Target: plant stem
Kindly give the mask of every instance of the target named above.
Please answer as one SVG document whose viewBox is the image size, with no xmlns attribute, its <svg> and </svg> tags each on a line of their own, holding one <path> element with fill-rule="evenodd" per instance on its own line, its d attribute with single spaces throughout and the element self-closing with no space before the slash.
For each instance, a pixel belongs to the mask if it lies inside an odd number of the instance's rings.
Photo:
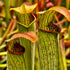
<svg viewBox="0 0 70 70">
<path fill-rule="evenodd" d="M 5 8 L 6 20 L 8 26 L 9 24 L 9 19 L 11 18 L 9 8 L 10 10 L 10 0 L 6 1 L 8 0 L 4 0 Z"/>
<path fill-rule="evenodd" d="M 7 57 L 5 55 L 4 59 L 1 60 L 0 63 L 1 64 L 5 62 Z"/>
<path fill-rule="evenodd" d="M 59 25 L 69 20 L 66 19 L 64 19 L 62 20 L 55 24 Z"/>
<path fill-rule="evenodd" d="M 70 0 L 66 0 L 66 6 L 68 10 L 70 6 Z"/>
<path fill-rule="evenodd" d="M 14 23 L 15 18 L 13 18 L 10 23 L 4 35 L 3 34 L 3 38 L 0 44 L 1 46 L 2 44 L 6 38 L 12 27 Z"/>
<path fill-rule="evenodd" d="M 5 55 L 7 55 L 7 52 L 0 52 L 0 56 Z"/>
<path fill-rule="evenodd" d="M 2 45 L 1 47 L 0 45 L 0 50 L 4 48 L 5 46 L 6 48 L 6 45 Z"/>
<path fill-rule="evenodd" d="M 38 6 L 36 8 L 36 14 L 39 10 L 38 9 Z M 38 0 L 36 0 L 34 1 L 38 4 Z"/>
<path fill-rule="evenodd" d="M 19 30 L 14 30 L 16 31 L 11 32 L 6 36 L 9 37 L 14 34 L 19 32 L 17 31 Z"/>
<path fill-rule="evenodd" d="M 0 68 L 4 68 L 7 67 L 7 64 L 0 64 Z"/>
<path fill-rule="evenodd" d="M 32 0 L 28 0 L 29 3 L 32 4 Z"/>
</svg>

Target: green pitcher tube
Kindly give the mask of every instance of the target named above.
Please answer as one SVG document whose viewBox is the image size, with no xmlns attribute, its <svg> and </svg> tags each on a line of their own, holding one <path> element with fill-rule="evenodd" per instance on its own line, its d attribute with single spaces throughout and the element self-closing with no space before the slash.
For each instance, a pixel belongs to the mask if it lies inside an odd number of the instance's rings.
<svg viewBox="0 0 70 70">
<path fill-rule="evenodd" d="M 35 55 L 35 44 L 25 39 L 22 38 L 20 38 L 20 43 L 21 45 L 24 46 L 25 49 L 25 53 L 24 52 L 25 70 L 34 70 L 34 55 Z M 35 24 L 34 24 L 35 19 L 34 16 L 30 13 L 29 14 L 24 14 L 24 15 L 22 15 L 21 14 L 19 15 L 20 17 L 18 17 L 19 18 L 19 21 L 18 21 L 18 29 L 20 33 L 25 33 L 26 32 L 32 31 L 35 32 Z M 22 16 L 22 19 L 20 19 L 21 16 Z M 26 27 L 26 26 L 29 26 L 29 27 Z M 28 15 L 30 15 L 28 16 Z M 24 19 L 22 20 L 22 19 Z"/>
<path fill-rule="evenodd" d="M 39 12 L 38 15 L 38 21 L 37 25 L 38 29 L 38 46 L 39 60 L 39 64 L 40 68 L 39 66 L 40 70 L 58 70 L 58 42 L 57 38 L 58 32 L 59 31 L 57 26 L 53 24 L 52 23 L 51 21 L 53 20 L 53 16 L 55 12 L 56 11 L 46 11 L 42 12 Z"/>
<path fill-rule="evenodd" d="M 18 69 L 18 70 L 34 70 L 34 56 L 35 56 L 35 44 L 33 43 L 32 42 L 24 38 L 21 38 L 19 40 L 20 41 L 20 45 L 23 46 L 25 48 L 25 53 L 24 54 L 17 54 L 17 55 L 16 54 L 10 54 L 11 56 L 14 56 L 12 61 L 12 59 L 10 60 L 8 59 L 8 63 L 10 63 L 11 64 L 11 62 L 15 62 L 16 63 L 15 60 L 17 61 L 16 58 L 18 58 L 19 61 L 18 62 L 18 64 L 20 63 L 20 65 L 19 66 L 18 65 L 16 66 L 14 65 L 14 67 L 13 66 L 11 67 L 12 68 L 12 70 L 17 70 L 16 68 L 18 68 L 20 66 L 20 69 Z M 31 13 L 33 10 L 31 9 L 31 12 L 30 12 L 30 10 L 29 10 L 30 13 L 27 13 L 28 11 L 26 11 L 26 8 L 27 8 L 27 10 L 29 9 L 28 6 L 25 8 L 25 4 L 22 5 L 21 8 L 18 7 L 19 9 L 17 9 L 15 7 L 16 19 L 18 20 L 16 21 L 18 26 L 18 33 L 25 33 L 31 31 L 35 32 L 35 25 L 34 23 L 36 19 L 34 15 Z M 22 10 L 22 12 L 23 14 L 22 15 L 20 10 Z M 19 55 L 21 59 L 19 60 Z M 8 67 L 8 70 L 10 70 L 10 68 Z M 36 4 L 33 9 L 35 8 Z M 31 6 L 29 6 L 31 8 Z M 14 8 L 13 9 L 14 10 Z M 9 57 L 9 55 L 8 56 Z M 21 66 L 23 66 L 21 67 Z M 22 8 L 22 9 L 21 9 Z M 17 11 L 16 11 L 17 10 Z M 13 69 L 14 68 L 14 69 Z"/>
</svg>

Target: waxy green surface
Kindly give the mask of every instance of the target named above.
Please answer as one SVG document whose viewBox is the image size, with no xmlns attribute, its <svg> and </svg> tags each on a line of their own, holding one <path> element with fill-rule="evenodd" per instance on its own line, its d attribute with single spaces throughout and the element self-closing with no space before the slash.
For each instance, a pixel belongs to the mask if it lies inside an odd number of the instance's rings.
<svg viewBox="0 0 70 70">
<path fill-rule="evenodd" d="M 34 54 L 35 52 L 34 51 L 35 51 L 35 47 L 34 44 L 30 41 L 24 38 L 20 38 L 20 43 L 25 48 L 25 51 L 24 54 L 12 54 L 8 52 L 8 56 L 7 57 L 8 57 L 8 61 L 7 62 L 8 62 L 8 70 L 33 70 L 34 69 Z M 29 14 L 27 15 L 27 14 L 23 14 L 23 15 L 22 14 L 17 14 L 17 16 L 18 18 L 17 21 L 18 21 L 18 31 L 19 33 L 25 33 L 25 32 L 29 32 L 29 31 L 35 31 L 35 26 L 33 21 L 34 21 L 34 18 L 32 14 Z M 29 15 L 29 16 L 28 15 Z"/>
<path fill-rule="evenodd" d="M 57 36 L 58 34 L 51 32 L 45 32 L 48 31 L 56 31 L 57 32 L 58 31 L 58 27 L 57 27 L 54 25 L 53 25 L 51 21 L 53 20 L 53 16 L 55 12 L 56 11 L 47 11 L 49 12 L 40 13 L 38 14 L 39 18 L 38 17 L 39 27 L 42 29 L 47 31 L 43 31 L 39 29 L 38 30 L 38 46 L 39 58 L 39 62 L 40 70 L 58 70 L 58 49 Z"/>
</svg>

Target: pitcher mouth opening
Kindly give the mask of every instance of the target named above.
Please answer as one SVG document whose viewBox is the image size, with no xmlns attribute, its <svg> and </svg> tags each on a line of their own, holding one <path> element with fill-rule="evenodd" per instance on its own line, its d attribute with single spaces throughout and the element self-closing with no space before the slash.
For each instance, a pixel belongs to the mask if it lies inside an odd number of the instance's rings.
<svg viewBox="0 0 70 70">
<path fill-rule="evenodd" d="M 7 51 L 13 54 L 24 54 L 25 50 L 25 48 L 18 43 L 15 43 L 13 47 L 12 46 L 8 46 L 8 43 L 6 46 Z M 11 47 L 11 48 L 10 49 L 10 47 Z"/>
<path fill-rule="evenodd" d="M 20 14 L 18 15 L 17 18 L 17 24 L 18 22 L 21 26 L 22 25 L 27 28 L 33 23 L 36 21 L 36 18 L 33 13 L 28 13 L 26 14 L 22 14 L 24 15 Z M 22 16 L 21 20 L 19 17 L 20 16 L 21 17 Z"/>
<path fill-rule="evenodd" d="M 37 26 L 39 30 L 44 31 L 50 33 L 57 33 L 55 34 L 59 33 L 59 32 L 47 30 L 43 29 L 39 27 L 39 23 L 37 21 Z"/>
</svg>

